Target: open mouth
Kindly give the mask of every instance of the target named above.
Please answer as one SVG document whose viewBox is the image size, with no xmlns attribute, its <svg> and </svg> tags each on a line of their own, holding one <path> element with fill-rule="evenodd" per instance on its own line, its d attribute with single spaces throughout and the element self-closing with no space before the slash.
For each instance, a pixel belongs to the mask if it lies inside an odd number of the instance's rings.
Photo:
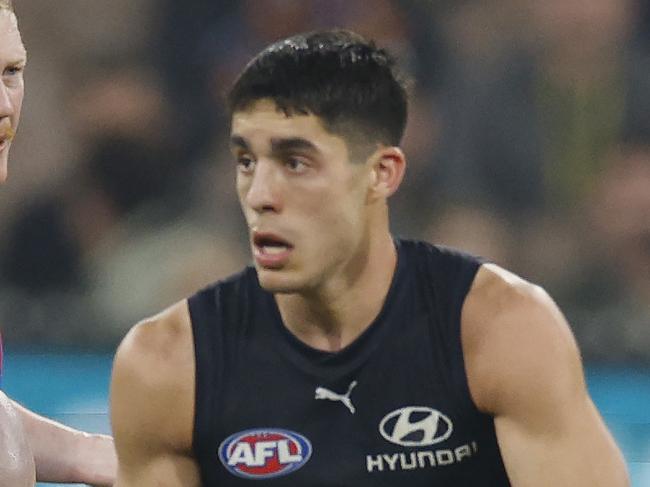
<svg viewBox="0 0 650 487">
<path fill-rule="evenodd" d="M 253 242 L 256 247 L 265 253 L 274 254 L 278 254 L 288 249 L 293 248 L 291 244 L 282 238 L 274 234 L 262 232 L 255 232 L 253 235 Z"/>
<path fill-rule="evenodd" d="M 254 250 L 254 256 L 257 262 L 263 267 L 277 267 L 283 265 L 290 255 L 293 245 L 278 235 L 266 232 L 254 232 L 252 238 Z"/>
</svg>

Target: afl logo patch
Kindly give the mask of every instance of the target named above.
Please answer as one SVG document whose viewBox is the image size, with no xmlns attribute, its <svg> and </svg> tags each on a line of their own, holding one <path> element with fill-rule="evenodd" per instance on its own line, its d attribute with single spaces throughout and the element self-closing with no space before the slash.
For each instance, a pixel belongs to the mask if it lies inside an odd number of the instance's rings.
<svg viewBox="0 0 650 487">
<path fill-rule="evenodd" d="M 453 429 L 453 425 L 450 419 L 441 412 L 431 408 L 422 406 L 411 406 L 398 409 L 386 415 L 382 420 L 379 427 L 381 435 L 389 442 L 403 446 L 427 446 L 442 442 L 451 436 Z"/>
<path fill-rule="evenodd" d="M 219 447 L 219 457 L 222 463 L 229 472 L 237 476 L 252 479 L 261 479 L 281 476 L 289 474 L 301 468 L 310 458 L 312 451 L 311 443 L 307 438 L 295 432 L 279 429 L 268 428 L 264 429 L 253 429 L 235 433 L 223 441 Z"/>
</svg>

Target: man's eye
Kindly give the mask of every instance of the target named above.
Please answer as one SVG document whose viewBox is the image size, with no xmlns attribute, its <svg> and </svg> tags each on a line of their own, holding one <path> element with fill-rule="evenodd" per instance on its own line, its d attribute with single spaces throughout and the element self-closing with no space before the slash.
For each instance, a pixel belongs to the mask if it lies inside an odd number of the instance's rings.
<svg viewBox="0 0 650 487">
<path fill-rule="evenodd" d="M 254 163 L 255 161 L 251 158 L 247 156 L 239 156 L 237 159 L 237 164 L 240 169 L 246 171 L 250 171 L 254 167 Z"/>
<path fill-rule="evenodd" d="M 14 76 L 21 73 L 24 69 L 20 66 L 12 66 L 5 69 L 3 74 L 6 75 L 10 76 Z"/>
<path fill-rule="evenodd" d="M 300 172 L 306 169 L 307 166 L 305 162 L 302 158 L 296 157 L 288 157 L 285 163 L 288 168 L 292 171 L 296 172 Z"/>
</svg>

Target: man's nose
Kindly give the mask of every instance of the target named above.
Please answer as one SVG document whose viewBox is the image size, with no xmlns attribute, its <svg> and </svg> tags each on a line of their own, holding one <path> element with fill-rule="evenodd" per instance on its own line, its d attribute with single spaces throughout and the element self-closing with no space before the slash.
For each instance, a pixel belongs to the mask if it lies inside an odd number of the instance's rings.
<svg viewBox="0 0 650 487">
<path fill-rule="evenodd" d="M 0 119 L 13 115 L 14 109 L 9 93 L 8 89 L 5 85 L 0 82 Z"/>
<path fill-rule="evenodd" d="M 280 191 L 280 176 L 272 161 L 258 160 L 252 178 L 251 184 L 246 195 L 246 200 L 248 205 L 257 212 L 265 212 L 269 211 L 276 212 L 280 211 L 281 207 Z"/>
</svg>

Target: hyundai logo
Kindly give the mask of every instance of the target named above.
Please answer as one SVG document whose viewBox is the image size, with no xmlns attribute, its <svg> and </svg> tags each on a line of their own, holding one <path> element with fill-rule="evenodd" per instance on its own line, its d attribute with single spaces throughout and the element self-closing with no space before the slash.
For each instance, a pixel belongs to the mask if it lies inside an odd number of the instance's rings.
<svg viewBox="0 0 650 487">
<path fill-rule="evenodd" d="M 426 446 L 436 444 L 446 440 L 452 435 L 453 425 L 450 419 L 441 412 L 431 408 L 422 406 L 410 406 L 395 410 L 384 417 L 379 426 L 380 433 L 389 442 L 403 446 Z"/>
</svg>

